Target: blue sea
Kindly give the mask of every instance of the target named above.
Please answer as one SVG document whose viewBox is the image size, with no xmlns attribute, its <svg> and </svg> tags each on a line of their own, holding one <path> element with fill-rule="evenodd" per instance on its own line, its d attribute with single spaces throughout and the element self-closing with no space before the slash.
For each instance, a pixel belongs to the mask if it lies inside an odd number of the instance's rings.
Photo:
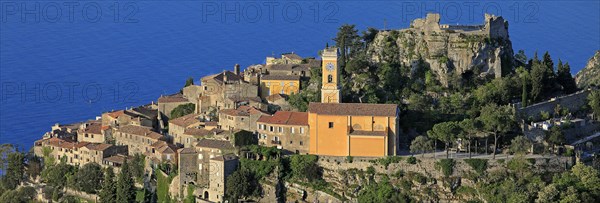
<svg viewBox="0 0 600 203">
<path fill-rule="evenodd" d="M 549 51 L 554 59 L 570 63 L 575 74 L 600 47 L 600 0 L 575 1 L 445 1 L 441 3 L 434 1 L 225 1 L 166 1 L 162 0 L 142 1 L 48 1 L 10 1 L 0 0 L 0 94 L 1 98 L 0 119 L 0 143 L 12 143 L 27 151 L 54 123 L 66 124 L 94 118 L 107 111 L 150 103 L 161 95 L 177 92 L 189 76 L 197 80 L 202 76 L 232 68 L 237 63 L 243 67 L 264 62 L 266 56 L 288 52 L 294 52 L 304 57 L 313 56 L 328 43 L 332 45 L 337 28 L 343 24 L 354 24 L 361 30 L 371 27 L 382 29 L 395 29 L 408 27 L 412 19 L 422 17 L 429 12 L 440 12 L 443 24 L 482 24 L 484 12 L 501 15 L 509 21 L 510 36 L 515 51 L 522 49 L 531 57 L 536 49 L 541 53 Z"/>
</svg>

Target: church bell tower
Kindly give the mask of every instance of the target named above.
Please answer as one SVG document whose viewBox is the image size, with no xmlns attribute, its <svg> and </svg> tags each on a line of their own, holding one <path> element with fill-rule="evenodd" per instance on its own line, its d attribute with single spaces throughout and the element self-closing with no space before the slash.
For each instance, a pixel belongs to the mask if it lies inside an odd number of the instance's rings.
<svg viewBox="0 0 600 203">
<path fill-rule="evenodd" d="M 339 72 L 338 59 L 339 57 L 337 48 L 333 47 L 327 48 L 322 52 L 322 78 L 321 101 L 323 103 L 341 103 L 341 86 L 339 80 Z"/>
</svg>

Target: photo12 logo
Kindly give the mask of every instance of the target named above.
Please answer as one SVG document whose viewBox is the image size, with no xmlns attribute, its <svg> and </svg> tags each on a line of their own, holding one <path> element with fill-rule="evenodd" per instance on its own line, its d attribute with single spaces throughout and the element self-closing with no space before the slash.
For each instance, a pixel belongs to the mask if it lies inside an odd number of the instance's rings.
<svg viewBox="0 0 600 203">
<path fill-rule="evenodd" d="M 94 82 L 83 83 L 77 82 L 56 82 L 36 83 L 14 82 L 3 82 L 1 87 L 2 92 L 1 99 L 4 102 L 11 100 L 23 103 L 57 103 L 61 102 L 68 103 L 82 102 L 93 103 L 99 102 L 100 100 L 107 99 L 114 103 L 134 103 L 138 102 L 135 97 L 139 90 L 139 85 L 134 82 L 121 82 L 113 83 L 109 86 Z"/>
<path fill-rule="evenodd" d="M 411 2 L 401 2 L 401 20 L 404 22 L 410 22 L 414 19 L 424 16 L 428 13 L 439 13 L 444 20 L 451 23 L 466 22 L 476 23 L 480 17 L 486 13 L 493 14 L 511 19 L 511 23 L 535 23 L 539 22 L 539 6 L 537 2 L 529 1 L 500 2 L 488 1 L 484 2 L 472 1 L 446 1 L 442 2 L 434 1 L 415 1 Z"/>
<path fill-rule="evenodd" d="M 137 23 L 139 20 L 135 17 L 139 10 L 138 4 L 134 2 L 100 1 L 2 1 L 0 4 L 0 22 L 5 23 L 74 23 L 83 22 L 92 23 L 101 22 L 128 23 Z"/>
<path fill-rule="evenodd" d="M 201 3 L 202 23 L 210 22 L 229 23 L 255 23 L 261 21 L 295 23 L 302 21 L 311 21 L 317 23 L 336 23 L 339 21 L 337 18 L 340 8 L 336 2 L 306 1 L 279 1 L 257 2 L 235 1 L 204 1 Z"/>
</svg>

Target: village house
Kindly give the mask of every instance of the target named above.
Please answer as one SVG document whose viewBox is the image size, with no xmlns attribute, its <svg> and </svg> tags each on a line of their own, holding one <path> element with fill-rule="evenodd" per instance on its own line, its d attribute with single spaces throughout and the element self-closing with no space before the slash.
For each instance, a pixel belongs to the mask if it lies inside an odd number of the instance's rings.
<svg viewBox="0 0 600 203">
<path fill-rule="evenodd" d="M 51 131 L 50 132 L 46 132 L 43 136 L 45 138 L 52 138 L 54 137 L 64 139 L 76 139 L 77 133 L 78 128 L 79 130 L 80 124 L 81 123 L 78 123 L 63 125 L 57 123 L 51 127 Z"/>
<path fill-rule="evenodd" d="M 265 99 L 269 96 L 275 94 L 282 94 L 286 95 L 297 94 L 300 89 L 300 76 L 290 75 L 263 75 L 260 79 L 260 88 L 261 98 Z"/>
<path fill-rule="evenodd" d="M 184 188 L 187 184 L 193 184 L 196 188 L 195 195 L 202 201 L 221 202 L 225 191 L 225 185 L 227 176 L 237 169 L 238 159 L 235 155 L 230 154 L 235 149 L 229 141 L 205 139 L 201 139 L 194 147 L 185 148 L 178 150 L 179 158 L 179 178 L 180 188 Z"/>
<path fill-rule="evenodd" d="M 156 129 L 158 128 L 158 106 L 154 104 L 151 104 L 134 108 L 123 110 L 114 111 L 103 113 L 101 117 L 103 127 L 104 126 L 109 126 L 113 128 L 119 127 L 121 125 L 133 125 L 150 127 Z"/>
<path fill-rule="evenodd" d="M 224 71 L 220 73 L 203 77 L 201 80 L 202 97 L 200 97 L 202 106 L 203 108 L 214 107 L 220 109 L 233 108 L 232 106 L 226 107 L 225 100 L 229 98 L 237 99 L 246 98 L 253 98 L 258 96 L 258 87 L 245 81 L 238 65 L 235 65 L 234 72 L 228 71 Z"/>
<path fill-rule="evenodd" d="M 177 107 L 181 105 L 193 103 L 186 98 L 185 98 L 183 94 L 176 94 L 165 96 L 161 96 L 158 100 L 158 112 L 160 113 L 159 118 L 159 120 L 168 121 L 168 118 L 172 117 L 171 116 L 171 112 Z"/>
<path fill-rule="evenodd" d="M 104 143 L 108 140 L 110 133 L 110 128 L 107 127 L 109 126 L 102 126 L 102 123 L 99 121 L 92 121 L 90 122 L 86 122 L 80 125 L 82 126 L 77 130 L 77 141 L 83 142 L 82 141 L 93 143 Z"/>
<path fill-rule="evenodd" d="M 274 94 L 267 97 L 266 96 L 266 100 L 268 104 L 268 111 L 270 112 L 282 110 L 284 111 L 288 111 L 292 109 L 292 108 L 288 102 L 287 101 L 287 97 L 286 95 L 278 94 Z"/>
<path fill-rule="evenodd" d="M 268 113 L 262 111 L 254 107 L 248 106 L 241 106 L 236 109 L 224 109 L 219 112 L 219 124 L 221 129 L 230 131 L 239 130 L 244 130 L 252 132 L 256 132 L 256 121 L 263 115 L 268 115 Z"/>
<path fill-rule="evenodd" d="M 203 123 L 200 121 L 200 114 L 190 114 L 177 118 L 169 120 L 169 126 L 168 133 L 173 139 L 173 143 L 178 144 L 182 144 L 181 137 L 185 131 L 185 129 L 198 127 L 198 126 Z"/>
<path fill-rule="evenodd" d="M 89 163 L 93 162 L 102 165 L 104 165 L 103 161 L 105 158 L 119 154 L 123 154 L 123 155 L 127 154 L 127 146 L 115 146 L 111 144 L 101 143 L 90 143 L 80 148 L 81 163 Z"/>
<path fill-rule="evenodd" d="M 299 64 L 301 63 L 303 58 L 293 52 L 289 53 L 285 53 L 281 54 L 281 58 L 270 57 L 266 57 L 266 65 L 279 64 Z"/>
<path fill-rule="evenodd" d="M 80 149 L 90 143 L 86 142 L 77 142 L 73 140 L 67 139 L 62 139 L 54 137 L 54 138 L 43 139 L 35 142 L 34 147 L 34 155 L 41 157 L 45 157 L 44 151 L 49 152 L 48 157 L 53 157 L 57 162 L 64 158 L 67 164 L 77 166 L 87 163 L 82 161 L 81 156 Z"/>
<path fill-rule="evenodd" d="M 163 163 L 178 164 L 177 157 L 178 159 L 177 151 L 179 147 L 161 140 L 154 142 L 150 147 L 150 150 L 144 153 L 148 162 L 149 160 L 148 164 L 155 166 L 161 163 Z"/>
<path fill-rule="evenodd" d="M 125 161 L 126 159 L 130 164 L 133 159 L 134 158 L 126 155 L 119 154 L 115 154 L 117 155 L 110 156 L 103 159 L 103 165 L 117 168 L 121 167 Z M 117 170 L 115 171 L 120 171 L 118 170 Z"/>
<path fill-rule="evenodd" d="M 134 155 L 138 153 L 142 154 L 151 150 L 151 145 L 160 140 L 165 140 L 164 136 L 156 132 L 152 131 L 152 129 L 147 127 L 138 126 L 130 125 L 122 126 L 116 129 L 113 135 L 116 145 L 121 146 L 125 145 L 128 146 L 128 151 L 129 155 Z"/>
<path fill-rule="evenodd" d="M 259 144 L 265 146 L 271 147 L 274 146 L 278 148 L 293 153 L 302 154 L 306 154 L 310 151 L 308 147 L 310 136 L 309 137 L 308 114 L 304 112 L 278 111 L 272 116 L 264 115 L 259 118 L 257 122 L 257 133 Z"/>
<path fill-rule="evenodd" d="M 228 133 L 220 129 L 216 128 L 213 128 L 209 130 L 201 127 L 197 127 L 199 128 L 190 128 L 186 129 L 184 133 L 180 136 L 180 142 L 177 144 L 183 145 L 183 147 L 191 147 L 195 145 L 199 140 L 206 138 L 224 140 L 229 140 Z"/>
</svg>

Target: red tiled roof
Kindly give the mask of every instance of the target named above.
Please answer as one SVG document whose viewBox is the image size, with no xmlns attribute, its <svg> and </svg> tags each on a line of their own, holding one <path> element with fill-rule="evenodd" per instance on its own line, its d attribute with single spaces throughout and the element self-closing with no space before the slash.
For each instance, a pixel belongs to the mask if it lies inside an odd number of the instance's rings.
<svg viewBox="0 0 600 203">
<path fill-rule="evenodd" d="M 258 114 L 262 114 L 266 115 L 267 113 L 264 112 L 251 106 L 241 106 L 236 109 L 225 109 L 220 111 L 220 113 L 233 116 L 246 116 Z"/>
<path fill-rule="evenodd" d="M 307 126 L 308 124 L 308 113 L 304 112 L 281 111 L 280 111 L 278 111 L 272 116 L 261 116 L 258 120 L 257 122 L 272 124 L 283 125 L 300 125 Z"/>
<path fill-rule="evenodd" d="M 73 149 L 80 148 L 89 144 L 91 143 L 87 142 L 77 142 L 70 140 L 62 139 L 54 137 L 43 141 L 48 145 L 61 148 Z"/>
<path fill-rule="evenodd" d="M 162 135 L 151 130 L 151 128 L 139 126 L 129 125 L 125 125 L 127 126 L 122 126 L 116 130 L 119 132 L 136 135 L 145 136 L 154 139 L 159 139 L 163 137 Z"/>
<path fill-rule="evenodd" d="M 102 134 L 101 130 L 102 126 L 101 123 L 93 122 L 92 123 L 88 123 L 87 127 L 84 130 L 85 133 L 98 134 Z"/>
<path fill-rule="evenodd" d="M 298 55 L 294 53 L 286 53 L 281 55 L 291 59 L 298 60 L 303 60 L 301 59 L 303 58 Z"/>
<path fill-rule="evenodd" d="M 273 94 L 271 95 L 270 95 L 266 97 L 267 101 L 272 102 L 274 102 L 281 99 L 286 99 L 286 97 L 284 95 L 280 94 Z"/>
<path fill-rule="evenodd" d="M 220 149 L 234 149 L 233 145 L 229 142 L 231 141 L 222 140 L 206 139 L 203 139 L 199 140 L 196 146 L 199 147 L 209 148 Z"/>
<path fill-rule="evenodd" d="M 174 145 L 168 143 L 164 141 L 161 140 L 156 142 L 151 145 L 157 151 L 164 154 L 167 153 L 172 154 L 176 152 L 178 148 Z"/>
<path fill-rule="evenodd" d="M 308 112 L 313 113 L 325 115 L 340 115 L 363 116 L 381 116 L 392 117 L 396 116 L 398 109 L 396 104 L 377 104 L 355 103 L 310 103 L 309 105 Z"/>
<path fill-rule="evenodd" d="M 124 110 L 117 110 L 119 111 L 115 111 L 107 113 L 108 115 L 109 116 L 113 118 L 117 118 L 125 113 Z"/>
<path fill-rule="evenodd" d="M 183 127 L 187 127 L 193 124 L 200 123 L 200 120 L 197 118 L 201 115 L 197 114 L 190 114 L 177 118 L 169 120 L 169 123 L 177 125 Z"/>
<path fill-rule="evenodd" d="M 112 144 L 98 143 L 91 143 L 85 146 L 85 147 L 91 150 L 99 151 L 103 151 L 113 146 Z"/>
<path fill-rule="evenodd" d="M 224 130 L 218 129 L 214 128 L 216 129 L 207 130 L 203 128 L 188 128 L 187 130 L 186 128 L 184 133 L 185 135 L 189 135 L 201 137 L 211 135 L 215 133 L 218 134 L 219 134 L 225 131 Z"/>
</svg>

